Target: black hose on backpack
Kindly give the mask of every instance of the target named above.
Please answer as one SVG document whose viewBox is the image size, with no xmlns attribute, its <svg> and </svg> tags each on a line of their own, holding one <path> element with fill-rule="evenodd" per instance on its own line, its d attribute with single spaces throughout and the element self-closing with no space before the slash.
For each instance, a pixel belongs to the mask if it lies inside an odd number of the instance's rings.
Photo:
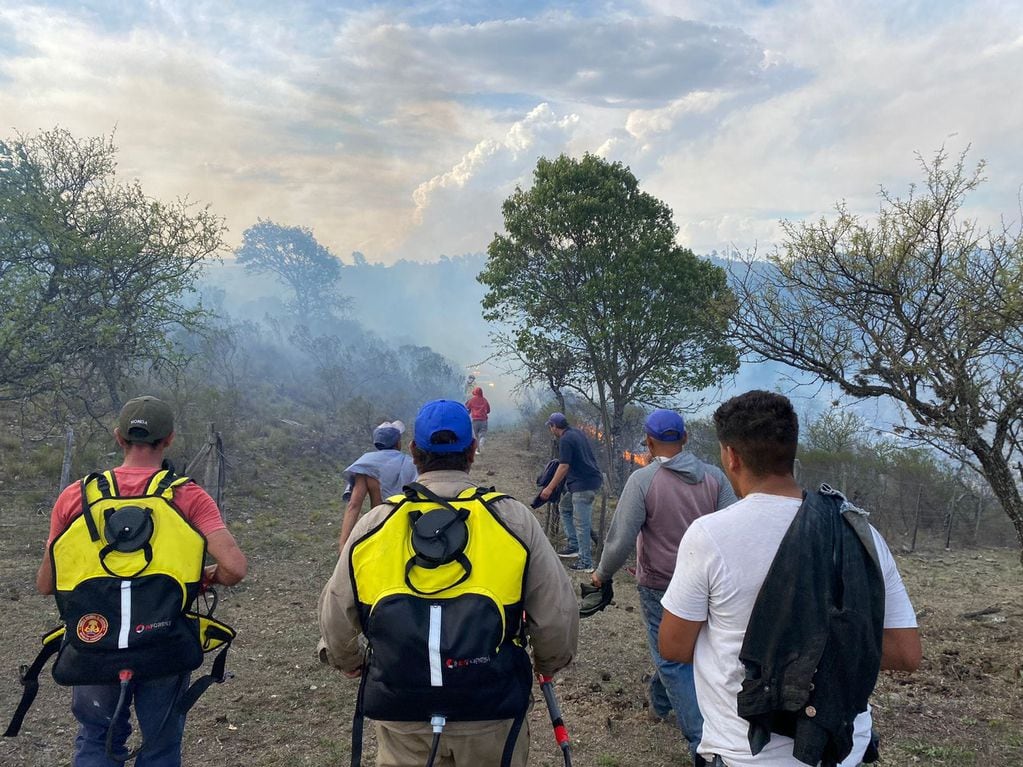
<svg viewBox="0 0 1023 767">
<path fill-rule="evenodd" d="M 433 736 L 430 753 L 425 767 L 433 767 L 436 756 L 439 749 L 440 737 L 440 733 L 435 733 Z"/>
<path fill-rule="evenodd" d="M 177 711 L 178 703 L 187 681 L 187 674 L 182 674 L 179 679 L 177 691 L 166 711 L 155 734 L 150 734 L 150 741 L 143 740 L 139 746 L 124 756 L 115 756 L 112 752 L 113 733 L 115 724 L 127 700 L 127 693 L 130 687 L 133 673 L 130 669 L 123 669 L 119 672 L 120 686 L 119 697 L 108 728 L 105 744 L 106 755 L 113 761 L 124 764 L 134 758 L 146 747 L 147 743 L 153 740 L 159 740 L 171 716 Z"/>
<path fill-rule="evenodd" d="M 106 755 L 112 760 L 123 764 L 135 757 L 141 749 L 141 745 L 124 756 L 112 754 L 114 727 L 126 703 L 133 673 L 130 669 L 122 669 L 119 673 L 120 686 L 119 697 L 108 728 L 105 743 Z"/>
<path fill-rule="evenodd" d="M 436 715 L 431 718 L 431 725 L 433 729 L 433 736 L 430 753 L 425 767 L 433 767 L 436 756 L 439 749 L 440 737 L 447 720 L 444 716 Z"/>
</svg>

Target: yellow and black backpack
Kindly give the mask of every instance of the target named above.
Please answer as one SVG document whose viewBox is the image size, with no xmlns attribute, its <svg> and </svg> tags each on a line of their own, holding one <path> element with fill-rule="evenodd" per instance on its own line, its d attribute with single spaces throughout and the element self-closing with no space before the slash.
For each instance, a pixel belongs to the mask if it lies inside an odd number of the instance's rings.
<svg viewBox="0 0 1023 767">
<path fill-rule="evenodd" d="M 43 648 L 31 666 L 22 668 L 23 697 L 5 736 L 16 735 L 38 689 L 38 675 L 51 656 L 57 655 L 52 674 L 60 685 L 113 684 L 171 676 L 198 669 L 205 653 L 221 647 L 210 674 L 196 680 L 176 703 L 184 713 L 211 684 L 225 679 L 226 652 L 235 635 L 234 629 L 212 618 L 216 593 L 207 593 L 205 615 L 197 610 L 206 551 L 206 538 L 189 523 L 173 501 L 175 489 L 192 480 L 164 468 L 151 477 L 142 496 L 121 496 L 114 472 L 94 473 L 81 480 L 82 510 L 49 545 L 57 605 L 63 624 L 42 637 Z"/>
<path fill-rule="evenodd" d="M 515 720 L 505 752 L 508 759 L 531 699 L 532 673 L 526 646 L 523 605 L 529 550 L 492 509 L 492 503 L 506 496 L 487 488 L 470 488 L 454 498 L 441 498 L 421 484 L 411 483 L 403 494 L 386 499 L 394 507 L 384 520 L 351 546 L 349 567 L 362 627 L 369 646 L 353 728 L 353 765 L 361 748 L 361 715 L 381 720 L 430 722 L 440 716 L 445 721 Z"/>
</svg>

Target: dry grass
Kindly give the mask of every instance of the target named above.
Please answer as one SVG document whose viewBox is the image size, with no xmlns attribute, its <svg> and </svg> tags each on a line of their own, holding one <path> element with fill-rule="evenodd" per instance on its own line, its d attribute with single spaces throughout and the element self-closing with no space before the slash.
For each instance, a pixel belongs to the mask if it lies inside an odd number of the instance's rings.
<svg viewBox="0 0 1023 767">
<path fill-rule="evenodd" d="M 251 560 L 251 573 L 244 583 L 223 593 L 218 614 L 240 631 L 228 663 L 236 678 L 209 691 L 191 713 L 185 737 L 185 763 L 235 766 L 347 765 L 355 684 L 316 662 L 315 602 L 334 564 L 339 508 L 337 473 L 306 465 L 299 479 L 268 459 L 254 472 L 255 484 L 234 490 L 229 511 L 232 527 Z M 925 644 L 924 667 L 915 675 L 884 675 L 875 694 L 875 716 L 886 764 L 956 765 L 1023 765 L 1023 572 L 1013 549 L 902 555 L 898 560 L 919 617 Z M 669 725 L 649 723 L 644 706 L 645 680 L 650 668 L 637 596 L 629 575 L 616 578 L 617 601 L 606 611 L 583 622 L 578 660 L 557 678 L 556 687 L 574 743 L 574 763 L 580 767 L 679 766 L 689 764 L 679 733 Z M 15 670 L 36 652 L 36 638 L 57 621 L 52 600 L 33 594 L 32 585 L 48 522 L 32 508 L 7 507 L 0 516 L 0 596 L 4 628 L 0 652 L 0 718 L 4 726 L 20 694 Z M 68 709 L 69 693 L 44 676 L 40 694 L 19 739 L 0 739 L 0 763 L 12 767 L 51 767 L 69 764 L 75 726 Z M 539 450 L 527 453 L 524 435 L 494 432 L 472 475 L 526 500 L 534 496 L 533 477 L 545 461 Z M 533 734 L 530 765 L 553 767 L 561 763 L 541 701 L 529 717 Z M 367 729 L 365 764 L 373 764 L 372 728 Z M 995 608 L 973 619 L 962 615 Z"/>
</svg>

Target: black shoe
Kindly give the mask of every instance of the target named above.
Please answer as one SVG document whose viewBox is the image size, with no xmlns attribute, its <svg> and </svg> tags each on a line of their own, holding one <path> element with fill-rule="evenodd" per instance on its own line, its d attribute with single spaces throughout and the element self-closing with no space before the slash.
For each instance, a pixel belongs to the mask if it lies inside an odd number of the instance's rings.
<svg viewBox="0 0 1023 767">
<path fill-rule="evenodd" d="M 569 547 L 565 547 L 557 552 L 558 556 L 564 558 L 577 558 L 579 555 L 578 549 Z"/>
</svg>

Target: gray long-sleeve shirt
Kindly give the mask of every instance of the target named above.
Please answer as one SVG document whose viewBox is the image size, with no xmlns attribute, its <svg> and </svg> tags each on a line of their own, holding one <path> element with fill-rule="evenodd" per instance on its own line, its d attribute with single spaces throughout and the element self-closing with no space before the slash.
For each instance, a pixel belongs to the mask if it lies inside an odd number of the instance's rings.
<svg viewBox="0 0 1023 767">
<path fill-rule="evenodd" d="M 616 508 L 596 573 L 602 581 L 607 581 L 622 567 L 635 546 L 637 554 L 637 580 L 640 585 L 659 590 L 666 589 L 674 571 L 679 543 L 690 523 L 696 518 L 732 504 L 737 500 L 730 483 L 719 468 L 701 461 L 690 453 L 684 451 L 666 459 L 658 458 L 629 477 Z"/>
</svg>

